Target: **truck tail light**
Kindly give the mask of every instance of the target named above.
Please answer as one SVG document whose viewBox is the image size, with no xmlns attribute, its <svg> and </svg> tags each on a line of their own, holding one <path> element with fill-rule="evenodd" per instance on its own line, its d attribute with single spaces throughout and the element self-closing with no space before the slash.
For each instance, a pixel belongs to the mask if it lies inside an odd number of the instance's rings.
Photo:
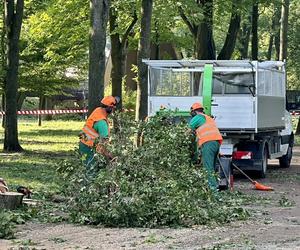
<svg viewBox="0 0 300 250">
<path fill-rule="evenodd" d="M 232 155 L 232 159 L 240 160 L 241 159 L 252 159 L 253 153 L 250 151 L 234 151 Z"/>
</svg>

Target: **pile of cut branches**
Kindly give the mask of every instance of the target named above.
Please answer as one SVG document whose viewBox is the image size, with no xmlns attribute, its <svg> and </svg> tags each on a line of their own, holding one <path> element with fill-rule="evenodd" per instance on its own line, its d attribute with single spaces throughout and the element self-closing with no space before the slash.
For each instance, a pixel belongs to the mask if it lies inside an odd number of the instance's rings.
<svg viewBox="0 0 300 250">
<path fill-rule="evenodd" d="M 212 193 L 208 188 L 206 174 L 202 168 L 194 166 L 191 162 L 191 136 L 187 131 L 187 125 L 184 121 L 174 124 L 168 113 L 152 118 L 149 122 L 136 123 L 123 112 L 114 117 L 116 131 L 112 134 L 110 149 L 117 159 L 106 164 L 102 156 L 96 155 L 99 169 L 98 173 L 94 180 L 90 182 L 85 181 L 84 170 L 80 162 L 67 163 L 59 169 L 65 174 L 69 189 L 73 198 L 70 203 L 71 218 L 76 222 L 98 224 L 110 226 L 132 226 L 141 227 L 174 226 L 178 225 L 189 226 L 197 224 L 224 223 L 237 219 L 245 219 L 249 213 L 236 205 L 232 206 L 225 200 L 223 195 Z M 137 134 L 142 138 L 140 145 L 135 147 Z"/>
</svg>

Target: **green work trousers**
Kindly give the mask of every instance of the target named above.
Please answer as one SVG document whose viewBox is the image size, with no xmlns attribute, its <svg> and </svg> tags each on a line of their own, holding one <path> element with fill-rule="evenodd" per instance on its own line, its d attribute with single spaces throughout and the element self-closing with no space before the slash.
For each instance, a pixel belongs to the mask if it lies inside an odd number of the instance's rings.
<svg viewBox="0 0 300 250">
<path fill-rule="evenodd" d="M 92 179 L 96 175 L 97 171 L 96 166 L 97 168 L 96 160 L 95 162 L 94 155 L 94 150 L 81 142 L 79 144 L 79 151 L 80 153 L 83 157 L 83 163 L 86 169 L 86 176 L 88 179 Z"/>
<path fill-rule="evenodd" d="M 202 163 L 207 172 L 208 176 L 208 184 L 210 188 L 214 191 L 216 191 L 218 187 L 217 178 L 216 180 L 215 173 L 215 167 L 217 158 L 219 151 L 220 146 L 219 142 L 215 141 L 208 141 L 202 145 L 200 149 L 201 153 Z"/>
</svg>

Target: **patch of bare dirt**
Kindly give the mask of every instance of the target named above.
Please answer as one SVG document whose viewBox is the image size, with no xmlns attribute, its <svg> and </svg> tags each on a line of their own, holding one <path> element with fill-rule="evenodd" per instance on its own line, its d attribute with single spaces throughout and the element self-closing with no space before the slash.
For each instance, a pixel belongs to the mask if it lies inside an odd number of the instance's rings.
<svg viewBox="0 0 300 250">
<path fill-rule="evenodd" d="M 263 202 L 247 206 L 254 212 L 253 218 L 243 222 L 236 222 L 225 226 L 214 228 L 210 228 L 202 226 L 193 228 L 169 229 L 141 229 L 137 228 L 127 229 L 91 227 L 92 226 L 79 226 L 68 224 L 51 224 L 27 223 L 19 227 L 19 231 L 15 240 L 0 240 L 0 249 L 97 249 L 269 249 L 300 249 L 300 147 L 294 148 L 294 154 L 292 165 L 289 169 L 280 169 L 276 160 L 269 163 L 268 178 L 257 180 L 266 185 L 272 186 L 275 190 L 271 192 L 265 192 L 257 191 L 252 189 L 252 184 L 245 179 L 237 177 L 235 180 L 235 189 L 243 192 L 252 194 Z"/>
</svg>

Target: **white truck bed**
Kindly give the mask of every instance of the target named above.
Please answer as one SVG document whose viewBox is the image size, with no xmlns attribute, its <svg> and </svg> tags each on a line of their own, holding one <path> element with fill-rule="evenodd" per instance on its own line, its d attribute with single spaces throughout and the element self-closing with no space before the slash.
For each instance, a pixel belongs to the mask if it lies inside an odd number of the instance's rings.
<svg viewBox="0 0 300 250">
<path fill-rule="evenodd" d="M 232 61 L 166 61 L 144 60 L 149 67 L 148 112 L 149 117 L 153 115 L 163 106 L 170 110 L 188 111 L 194 102 L 202 102 L 202 95 L 201 91 L 202 87 L 202 75 L 205 64 L 213 64 L 213 87 L 211 112 L 215 119 L 218 126 L 221 131 L 252 132 L 283 130 L 285 126 L 285 70 L 283 62 Z M 195 83 L 199 84 L 199 93 L 195 88 Z"/>
<path fill-rule="evenodd" d="M 284 106 L 282 98 L 264 97 L 257 98 L 250 96 L 214 96 L 212 104 L 212 112 L 218 127 L 222 131 L 238 131 L 236 132 L 259 131 L 270 130 L 284 128 L 285 124 L 284 119 L 284 110 L 282 110 Z M 154 115 L 162 106 L 168 109 L 175 110 L 188 111 L 194 102 L 202 102 L 202 97 L 195 96 L 193 97 L 178 97 L 156 96 L 151 96 L 149 99 L 149 107 L 148 107 L 150 116 Z M 258 100 L 258 108 L 256 112 L 256 102 Z M 277 114 L 283 114 L 282 117 Z"/>
</svg>

